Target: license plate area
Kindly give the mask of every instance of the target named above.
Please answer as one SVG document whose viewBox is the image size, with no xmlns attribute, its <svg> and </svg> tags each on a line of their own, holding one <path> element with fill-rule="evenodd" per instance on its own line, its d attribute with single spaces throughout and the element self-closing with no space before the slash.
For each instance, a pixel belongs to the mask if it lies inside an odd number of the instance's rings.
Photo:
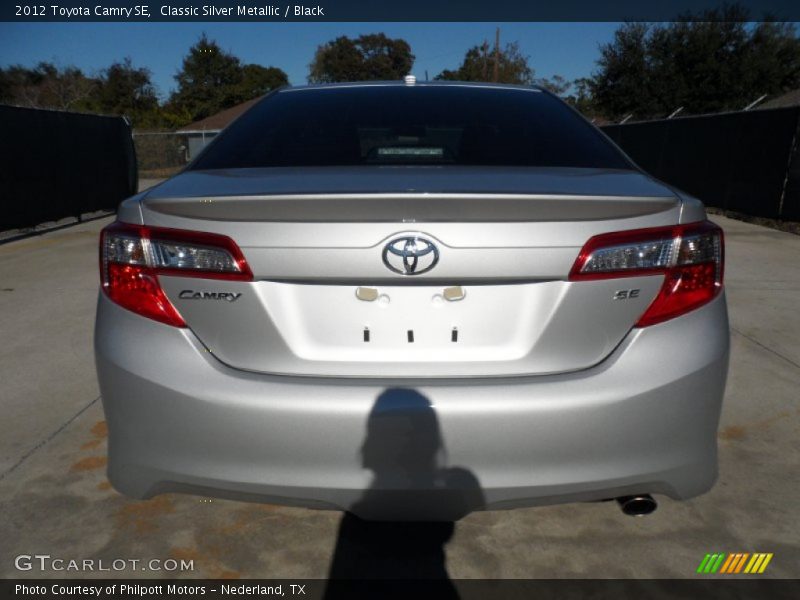
<svg viewBox="0 0 800 600">
<path fill-rule="evenodd" d="M 260 292 L 267 311 L 286 344 L 298 357 L 309 360 L 342 361 L 444 362 L 469 360 L 482 361 L 506 361 L 521 358 L 528 353 L 545 323 L 558 295 L 558 288 L 546 289 L 547 283 L 528 284 L 451 286 L 369 286 L 307 285 L 265 282 Z"/>
</svg>

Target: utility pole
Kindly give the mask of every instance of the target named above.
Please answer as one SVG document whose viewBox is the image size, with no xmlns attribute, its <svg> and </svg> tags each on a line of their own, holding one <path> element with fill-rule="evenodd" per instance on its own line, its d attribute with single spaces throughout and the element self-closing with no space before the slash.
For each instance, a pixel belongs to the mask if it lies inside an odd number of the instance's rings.
<svg viewBox="0 0 800 600">
<path fill-rule="evenodd" d="M 489 45 L 487 40 L 485 39 L 482 46 L 483 70 L 483 81 L 488 81 L 488 49 Z"/>
<path fill-rule="evenodd" d="M 494 59 L 493 80 L 495 83 L 499 81 L 499 68 L 500 50 L 499 46 L 500 42 L 500 30 L 499 26 L 496 30 L 495 53 Z"/>
</svg>

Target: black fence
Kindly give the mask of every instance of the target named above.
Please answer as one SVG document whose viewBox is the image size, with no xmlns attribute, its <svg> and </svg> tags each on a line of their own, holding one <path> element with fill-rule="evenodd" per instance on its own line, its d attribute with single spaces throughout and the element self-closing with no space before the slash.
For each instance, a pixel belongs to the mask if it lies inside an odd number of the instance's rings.
<svg viewBox="0 0 800 600">
<path fill-rule="evenodd" d="M 608 126 L 602 129 L 640 166 L 656 177 L 689 193 L 711 206 L 755 216 L 786 220 L 800 220 L 800 161 L 796 145 L 800 107 L 739 112 Z"/>
<path fill-rule="evenodd" d="M 4 106 L 0 106 L 0 230 L 25 228 L 71 216 L 75 217 L 105 209 L 114 210 L 121 200 L 136 192 L 137 184 L 136 159 L 129 125 L 121 118 L 60 112 Z"/>
</svg>

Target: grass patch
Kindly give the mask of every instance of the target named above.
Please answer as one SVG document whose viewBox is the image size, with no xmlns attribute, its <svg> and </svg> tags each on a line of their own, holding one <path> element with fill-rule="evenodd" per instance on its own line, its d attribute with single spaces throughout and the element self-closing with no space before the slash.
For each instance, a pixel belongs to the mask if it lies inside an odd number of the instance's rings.
<svg viewBox="0 0 800 600">
<path fill-rule="evenodd" d="M 184 167 L 165 167 L 163 168 L 140 170 L 138 174 L 140 179 L 158 179 L 170 177 L 180 171 Z"/>
</svg>

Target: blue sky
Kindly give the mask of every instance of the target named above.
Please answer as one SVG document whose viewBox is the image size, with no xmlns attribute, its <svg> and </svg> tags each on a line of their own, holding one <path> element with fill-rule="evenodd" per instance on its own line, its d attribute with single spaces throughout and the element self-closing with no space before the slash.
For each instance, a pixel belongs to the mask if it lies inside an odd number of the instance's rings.
<svg viewBox="0 0 800 600">
<path fill-rule="evenodd" d="M 409 42 L 417 58 L 413 70 L 418 78 L 424 78 L 426 69 L 431 79 L 443 69 L 456 67 L 469 47 L 487 39 L 493 43 L 496 26 L 501 27 L 501 44 L 517 40 L 539 77 L 550 77 L 557 73 L 570 80 L 589 75 L 595 67 L 599 44 L 610 41 L 618 23 L 305 23 L 0 23 L 0 67 L 16 63 L 31 67 L 40 61 L 50 61 L 62 66 L 74 65 L 91 74 L 129 55 L 135 65 L 150 68 L 160 95 L 164 98 L 174 87 L 174 77 L 188 49 L 204 30 L 223 47 L 246 62 L 277 66 L 286 71 L 293 85 L 306 83 L 307 67 L 318 45 L 341 35 L 356 36 L 363 33 L 384 32 L 391 37 L 402 37 Z"/>
</svg>

